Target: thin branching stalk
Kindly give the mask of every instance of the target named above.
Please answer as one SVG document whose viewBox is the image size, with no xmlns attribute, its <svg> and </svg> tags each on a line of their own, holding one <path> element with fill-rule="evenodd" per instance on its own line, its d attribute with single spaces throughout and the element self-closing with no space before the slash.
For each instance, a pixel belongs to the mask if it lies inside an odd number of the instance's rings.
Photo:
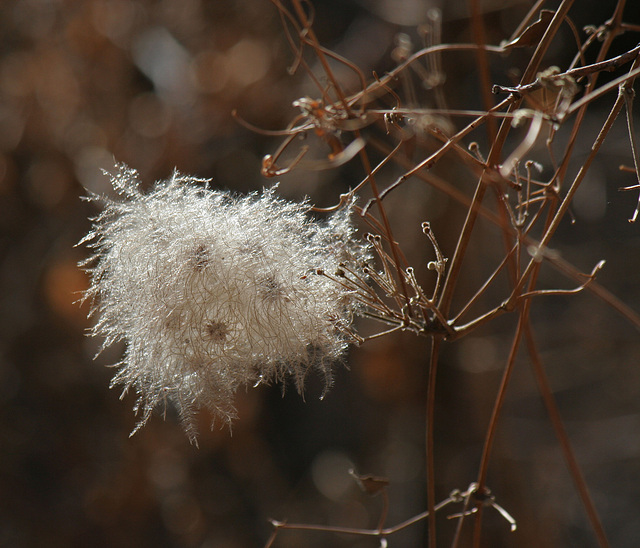
<svg viewBox="0 0 640 548">
<path fill-rule="evenodd" d="M 265 547 L 271 548 L 285 530 L 310 531 L 375 538 L 386 547 L 387 537 L 419 522 L 426 523 L 429 548 L 435 548 L 444 535 L 436 529 L 436 512 L 455 503 L 460 511 L 447 516 L 457 521 L 451 547 L 458 548 L 467 518 L 473 517 L 473 547 L 481 547 L 484 513 L 495 509 L 515 531 L 516 523 L 487 486 L 498 428 L 521 346 L 525 343 L 542 400 L 600 547 L 610 546 L 564 426 L 537 348 L 530 314 L 534 301 L 591 292 L 640 330 L 640 315 L 595 280 L 604 260 L 585 272 L 561 258 L 553 237 L 570 214 L 573 201 L 622 108 L 626 109 L 630 154 L 638 183 L 620 190 L 640 190 L 639 148 L 633 122 L 633 83 L 640 74 L 640 45 L 610 57 L 612 42 L 620 33 L 640 31 L 622 20 L 625 0 L 618 1 L 611 19 L 582 33 L 568 17 L 573 0 L 563 0 L 555 11 L 541 9 L 546 2 L 537 0 L 507 41 L 489 45 L 480 0 L 470 0 L 472 44 L 442 43 L 441 14 L 432 11 L 421 32 L 425 47 L 415 52 L 406 38 L 391 57 L 396 65 L 382 75 L 369 74 L 348 59 L 320 44 L 315 31 L 312 2 L 273 0 L 293 57 L 289 72 L 303 71 L 317 90 L 317 97 L 302 97 L 292 102 L 295 113 L 281 131 L 261 130 L 234 112 L 234 117 L 247 128 L 280 141 L 262 161 L 262 174 L 267 178 L 330 170 L 356 163 L 359 176 L 329 207 L 289 203 L 276 197 L 274 189 L 242 199 L 208 189 L 206 181 L 178 175 L 157 184 L 148 194 L 141 192 L 134 171 L 123 167 L 112 179 L 122 201 L 108 201 L 86 241 L 94 248 L 93 284 L 88 294 L 100 318 L 95 331 L 106 336 L 106 345 L 123 340 L 128 350 L 114 383 L 138 391 L 142 427 L 154 408 L 174 400 L 191 441 L 197 439 L 192 414 L 203 405 L 224 423 L 236 417 L 232 398 L 239 385 L 280 381 L 289 374 L 301 393 L 308 369 L 317 368 L 329 384 L 332 364 L 347 346 L 407 331 L 428 340 L 425 458 L 427 509 L 395 526 L 385 526 L 390 505 L 385 479 L 374 479 L 370 494 L 381 495 L 384 504 L 375 529 L 276 522 Z M 453 343 L 509 313 L 515 324 L 499 387 L 488 395 L 493 409 L 485 431 L 476 482 L 436 503 L 436 401 L 441 389 L 445 342 Z M 416 265 L 398 235 L 406 233 L 402 213 L 391 209 L 389 195 L 410 182 L 424 184 L 464 215 L 445 226 L 451 237 L 441 242 L 441 220 L 420 219 L 426 261 Z M 443 68 L 449 53 L 468 56 L 477 65 L 482 109 L 450 108 Z M 619 93 L 576 175 L 568 176 L 578 143 L 596 99 Z M 528 59 L 521 73 L 518 84 L 492 83 L 493 56 L 508 59 L 516 48 L 528 48 Z M 562 26 L 570 33 L 571 61 L 562 68 L 545 65 L 548 53 Z M 478 270 L 471 261 L 475 239 L 488 227 L 493 263 Z M 541 265 L 547 265 L 575 284 L 539 285 Z M 382 327 L 370 336 L 358 335 L 355 314 L 379 322 Z M 625 73 L 603 85 L 597 84 L 601 72 L 625 69 Z M 451 160 L 467 177 L 462 185 L 445 169 Z M 368 226 L 371 234 L 356 235 L 349 213 Z M 329 214 L 326 224 L 306 215 L 311 212 Z M 349 88 L 339 80 L 343 69 L 355 83 Z M 487 149 L 472 139 L 486 131 Z M 595 61 L 587 64 L 590 52 L 598 47 Z M 637 220 L 640 198 L 630 221 Z"/>
</svg>

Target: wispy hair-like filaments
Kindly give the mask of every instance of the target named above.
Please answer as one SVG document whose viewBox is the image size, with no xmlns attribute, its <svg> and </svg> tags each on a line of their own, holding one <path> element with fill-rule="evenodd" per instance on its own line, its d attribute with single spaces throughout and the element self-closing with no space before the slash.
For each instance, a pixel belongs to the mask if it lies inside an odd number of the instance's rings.
<svg viewBox="0 0 640 548">
<path fill-rule="evenodd" d="M 146 194 L 140 190 L 136 172 L 121 165 L 111 179 L 121 199 L 91 198 L 105 203 L 103 212 L 95 218 L 92 231 L 83 239 L 95 252 L 86 265 L 93 283 L 85 296 L 93 302 L 93 313 L 98 318 L 92 332 L 105 338 L 104 347 L 118 341 L 126 342 L 126 352 L 112 383 L 138 392 L 136 410 L 141 416 L 135 431 L 147 422 L 152 410 L 171 401 L 177 408 L 190 439 L 196 439 L 192 413 L 200 407 L 208 407 L 216 420 L 229 423 L 235 416 L 233 396 L 239 386 L 292 377 L 300 392 L 309 369 L 316 368 L 330 384 L 332 363 L 339 359 L 347 343 L 358 339 L 349 326 L 356 302 L 347 289 L 320 274 L 346 262 L 357 268 L 366 254 L 366 248 L 354 240 L 349 207 L 344 208 L 322 224 L 308 216 L 308 203 L 291 203 L 276 197 L 272 189 L 242 197 L 208 189 L 204 181 L 175 174 L 170 180 L 159 182 Z"/>
</svg>

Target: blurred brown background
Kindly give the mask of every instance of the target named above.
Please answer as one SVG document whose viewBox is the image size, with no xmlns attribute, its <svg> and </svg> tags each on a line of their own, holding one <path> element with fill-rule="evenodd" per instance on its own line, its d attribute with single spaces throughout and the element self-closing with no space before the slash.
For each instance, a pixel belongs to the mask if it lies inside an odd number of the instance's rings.
<svg viewBox="0 0 640 548">
<path fill-rule="evenodd" d="M 388 476 L 392 525 L 424 510 L 424 404 L 428 343 L 406 334 L 378 340 L 351 352 L 350 368 L 338 367 L 334 389 L 320 402 L 321 380 L 312 380 L 305 402 L 291 389 L 282 397 L 281 386 L 238 393 L 239 416 L 232 432 L 208 429 L 208 417 L 203 416 L 199 449 L 190 446 L 174 417 L 155 417 L 131 440 L 133 398 L 107 389 L 120 348 L 112 348 L 93 361 L 99 343 L 85 337 L 87 308 L 74 303 L 88 282 L 76 265 L 87 251 L 73 246 L 88 231 L 95 208 L 79 199 L 88 192 L 109 193 L 108 181 L 100 169 L 111 169 L 116 160 L 136 168 L 147 183 L 169 176 L 173 169 L 213 180 L 213 186 L 245 192 L 273 183 L 260 177 L 260 159 L 280 142 L 244 129 L 230 116 L 233 109 L 252 124 L 268 129 L 282 129 L 296 114 L 291 101 L 315 92 L 304 75 L 287 75 L 291 57 L 276 9 L 267 0 L 4 0 L 0 6 L 0 547 L 200 547 L 233 548 L 263 546 L 271 531 L 267 518 L 368 527 L 375 525 L 381 502 L 360 494 L 346 470 Z M 541 350 L 571 437 L 613 546 L 634 546 L 640 535 L 640 385 L 638 332 L 590 294 L 543 299 L 533 308 Z M 512 535 L 498 514 L 486 513 L 487 546 L 596 546 L 524 359 L 508 397 L 489 480 L 499 502 L 517 518 L 520 530 Z M 446 350 L 441 376 L 436 429 L 439 498 L 474 481 L 487 420 L 513 329 L 513 318 L 505 318 Z M 599 280 L 636 309 L 640 310 L 638 227 L 628 223 L 636 197 L 616 190 L 634 182 L 617 174 L 617 165 L 631 162 L 624 126 L 620 120 L 575 202 L 576 225 L 563 227 L 556 243 L 563 256 L 587 272 L 603 257 L 609 261 Z M 315 28 L 321 42 L 357 63 L 367 75 L 387 69 L 396 34 L 413 35 L 430 7 L 443 7 L 444 42 L 472 40 L 463 2 L 444 6 L 415 1 L 316 1 Z M 391 215 L 410 252 L 432 259 L 418 227 L 421 220 L 430 220 L 446 254 L 451 255 L 463 210 L 434 196 L 422 183 L 412 183 L 388 201 Z M 337 172 L 300 173 L 282 177 L 281 194 L 326 205 L 363 175 L 349 166 Z M 479 107 L 473 58 L 446 65 L 448 97 L 454 107 Z M 498 43 L 512 32 L 529 3 L 487 3 L 488 41 Z M 376 546 L 375 540 L 283 531 L 276 546 Z M 591 1 L 574 11 L 577 26 L 602 23 L 611 13 L 612 3 Z M 395 547 L 424 545 L 424 526 L 420 523 L 389 539 Z M 587 150 L 612 100 L 598 105 L 579 145 Z M 468 261 L 492 256 L 495 234 L 479 238 Z M 551 287 L 574 285 L 550 270 L 541 281 Z M 440 521 L 443 547 L 454 526 L 443 517 Z M 469 293 L 486 272 L 467 273 Z M 617 44 L 616 54 L 638 42 L 632 37 Z M 551 51 L 564 63 L 563 43 Z"/>
</svg>

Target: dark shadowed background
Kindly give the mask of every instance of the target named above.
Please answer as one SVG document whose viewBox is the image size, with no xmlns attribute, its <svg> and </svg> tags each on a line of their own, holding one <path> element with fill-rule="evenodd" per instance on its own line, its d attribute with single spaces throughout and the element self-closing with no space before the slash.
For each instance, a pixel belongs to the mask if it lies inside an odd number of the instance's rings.
<svg viewBox="0 0 640 548">
<path fill-rule="evenodd" d="M 75 245 L 88 230 L 95 207 L 79 199 L 88 192 L 109 193 L 109 181 L 100 171 L 123 161 L 138 170 L 146 184 L 170 176 L 173 169 L 213 180 L 212 187 L 247 192 L 275 182 L 260 176 L 261 159 L 281 142 L 245 129 L 230 115 L 234 109 L 255 127 L 281 130 L 297 113 L 292 101 L 318 92 L 303 74 L 287 74 L 292 58 L 277 11 L 268 0 L 4 0 L 0 7 L 0 547 L 167 547 L 238 548 L 262 546 L 272 532 L 267 518 L 366 527 L 375 526 L 382 501 L 361 494 L 347 470 L 389 477 L 390 526 L 426 509 L 424 449 L 427 342 L 407 333 L 376 340 L 350 352 L 346 367 L 337 366 L 334 389 L 321 402 L 322 379 L 311 379 L 305 400 L 279 386 L 242 390 L 236 399 L 240 418 L 230 431 L 208 428 L 209 418 L 203 413 L 199 449 L 190 445 L 174 416 L 155 416 L 134 438 L 127 437 L 136 420 L 131 408 L 135 398 L 107 387 L 123 348 L 111 348 L 93 361 L 100 342 L 86 337 L 88 308 L 75 303 L 88 281 L 77 265 L 88 253 Z M 586 291 L 572 297 L 546 297 L 532 309 L 540 347 L 568 431 L 612 545 L 631 548 L 640 536 L 640 343 L 637 330 Z M 516 534 L 497 513 L 486 513 L 486 546 L 595 546 L 585 514 L 569 476 L 526 360 L 521 360 L 508 396 L 488 480 L 499 501 L 519 522 Z M 444 350 L 436 415 L 438 498 L 445 498 L 453 488 L 465 489 L 475 478 L 485 430 L 514 325 L 513 317 L 505 317 Z M 628 223 L 637 196 L 617 189 L 634 183 L 633 176 L 616 171 L 620 163 L 632 164 L 623 121 L 619 120 L 574 203 L 575 224 L 565 223 L 555 241 L 556 250 L 585 272 L 603 258 L 608 261 L 598 280 L 633 308 L 640 311 L 640 227 Z M 415 0 L 317 1 L 314 26 L 321 42 L 358 64 L 367 76 L 389 70 L 398 32 L 418 40 L 416 29 L 432 7 L 443 8 L 443 41 L 472 41 L 465 2 L 432 3 Z M 415 180 L 388 200 L 389 214 L 408 255 L 423 263 L 432 259 L 419 222 L 429 219 L 446 256 L 451 256 L 464 210 Z M 293 200 L 308 195 L 315 204 L 328 205 L 363 177 L 360 167 L 347 166 L 333 171 L 289 174 L 281 179 L 280 193 Z M 444 65 L 448 101 L 457 108 L 480 107 L 473 57 L 455 57 Z M 461 292 L 468 297 L 500 258 L 499 236 L 488 227 L 473 243 Z M 485 2 L 488 42 L 496 44 L 513 33 L 529 2 Z M 275 546 L 377 546 L 376 540 L 284 531 Z M 596 105 L 577 146 L 575 169 L 588 150 L 614 99 L 610 97 Z M 576 2 L 575 25 L 600 24 L 611 15 L 612 2 Z M 390 538 L 392 547 L 424 546 L 422 522 Z M 549 269 L 541 277 L 544 287 L 571 287 L 576 284 Z M 560 42 L 550 51 L 550 62 L 566 63 L 573 52 Z M 454 527 L 444 514 L 439 522 L 444 547 Z M 625 51 L 638 42 L 637 35 L 617 41 L 613 54 Z M 463 170 L 459 187 L 468 192 L 476 181 Z"/>
</svg>

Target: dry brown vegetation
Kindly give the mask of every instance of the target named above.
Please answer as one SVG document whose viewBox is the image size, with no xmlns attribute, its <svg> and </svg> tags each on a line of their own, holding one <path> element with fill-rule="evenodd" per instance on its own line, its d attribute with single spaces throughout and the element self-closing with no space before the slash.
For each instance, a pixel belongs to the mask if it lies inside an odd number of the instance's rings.
<svg viewBox="0 0 640 548">
<path fill-rule="evenodd" d="M 639 537 L 637 486 L 640 482 L 640 359 L 637 112 L 633 111 L 640 24 L 634 2 L 447 2 L 432 10 L 422 2 L 287 1 L 11 0 L 0 3 L 0 62 L 0 340 L 0 545 L 181 547 L 394 546 L 633 546 Z M 212 187 L 246 193 L 279 181 L 277 192 L 289 200 L 308 196 L 319 217 L 357 195 L 362 235 L 367 233 L 376 255 L 366 283 L 348 268 L 323 274 L 353 291 L 369 312 L 355 327 L 365 342 L 352 349 L 323 402 L 324 379 L 309 378 L 305 399 L 275 387 L 237 392 L 234 430 L 208 430 L 210 415 L 199 416 L 200 449 L 190 447 L 175 420 L 153 420 L 131 440 L 136 418 L 108 387 L 112 372 L 102 367 L 121 358 L 118 346 L 93 363 L 98 344 L 85 337 L 87 309 L 73 304 L 88 282 L 76 265 L 86 254 L 74 245 L 86 232 L 95 209 L 78 198 L 88 192 L 108 193 L 109 182 L 100 169 L 113 170 L 114 159 L 136 168 L 146 183 L 169 177 L 174 170 L 213 180 Z"/>
</svg>

